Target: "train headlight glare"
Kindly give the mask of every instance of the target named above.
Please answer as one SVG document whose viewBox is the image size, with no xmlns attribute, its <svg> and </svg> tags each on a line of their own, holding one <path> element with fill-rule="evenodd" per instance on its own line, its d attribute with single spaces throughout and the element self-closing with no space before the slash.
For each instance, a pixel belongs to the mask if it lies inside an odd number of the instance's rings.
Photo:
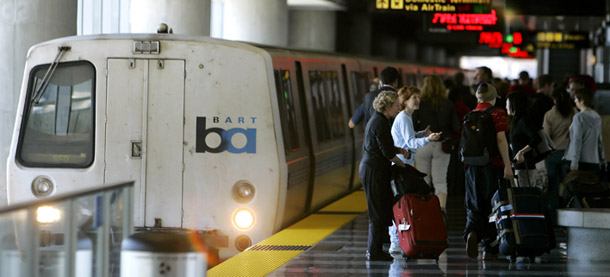
<svg viewBox="0 0 610 277">
<path fill-rule="evenodd" d="M 49 224 L 60 221 L 60 210 L 51 206 L 39 206 L 37 210 L 37 221 L 42 224 Z"/>
<path fill-rule="evenodd" d="M 42 176 L 38 176 L 33 180 L 31 189 L 35 197 L 42 197 L 50 195 L 53 191 L 54 190 L 54 186 L 52 182 L 48 177 Z"/>
<path fill-rule="evenodd" d="M 237 202 L 242 203 L 246 203 L 253 199 L 253 198 L 255 194 L 255 190 L 254 186 L 250 183 L 246 181 L 239 181 L 233 186 L 232 191 L 233 197 Z"/>
<path fill-rule="evenodd" d="M 253 226 L 255 220 L 254 213 L 248 209 L 244 208 L 243 208 L 236 210 L 233 215 L 233 223 L 236 228 L 240 230 L 247 230 Z"/>
</svg>

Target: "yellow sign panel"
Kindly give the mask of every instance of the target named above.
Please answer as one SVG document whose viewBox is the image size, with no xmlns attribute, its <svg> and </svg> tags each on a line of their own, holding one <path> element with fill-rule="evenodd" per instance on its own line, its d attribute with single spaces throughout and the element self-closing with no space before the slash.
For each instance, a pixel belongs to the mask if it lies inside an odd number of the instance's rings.
<svg viewBox="0 0 610 277">
<path fill-rule="evenodd" d="M 407 11 L 437 12 L 451 12 L 482 13 L 486 12 L 483 10 L 488 10 L 491 4 L 491 0 L 376 0 L 376 9 L 381 10 Z M 482 10 L 481 7 L 487 7 Z"/>
<path fill-rule="evenodd" d="M 391 0 L 377 0 L 376 3 L 376 8 L 379 9 L 388 9 L 389 7 L 389 1 Z"/>
<path fill-rule="evenodd" d="M 404 0 L 391 0 L 391 9 L 403 9 L 404 5 Z"/>
</svg>

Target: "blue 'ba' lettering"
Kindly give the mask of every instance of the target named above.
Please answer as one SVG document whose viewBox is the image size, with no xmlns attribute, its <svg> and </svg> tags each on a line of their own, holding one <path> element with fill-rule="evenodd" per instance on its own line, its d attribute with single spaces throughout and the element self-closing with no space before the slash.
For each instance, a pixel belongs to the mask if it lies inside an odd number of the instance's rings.
<svg viewBox="0 0 610 277">
<path fill-rule="evenodd" d="M 206 117 L 196 117 L 196 153 L 203 153 L 207 152 L 214 153 L 219 153 L 225 151 L 232 153 L 256 153 L 256 128 L 232 128 L 227 130 L 217 127 L 207 128 L 206 123 Z M 220 136 L 221 140 L 220 144 L 214 148 L 207 145 L 206 138 L 210 133 L 215 133 Z M 243 134 L 246 138 L 246 144 L 240 148 L 236 148 L 232 143 L 232 137 L 238 133 Z M 218 123 L 222 120 L 218 117 L 212 117 L 212 123 Z M 238 117 L 236 121 L 238 123 L 245 123 L 244 117 Z M 226 123 L 234 123 L 229 116 L 223 121 Z M 255 123 L 255 117 L 250 117 L 252 123 Z"/>
</svg>

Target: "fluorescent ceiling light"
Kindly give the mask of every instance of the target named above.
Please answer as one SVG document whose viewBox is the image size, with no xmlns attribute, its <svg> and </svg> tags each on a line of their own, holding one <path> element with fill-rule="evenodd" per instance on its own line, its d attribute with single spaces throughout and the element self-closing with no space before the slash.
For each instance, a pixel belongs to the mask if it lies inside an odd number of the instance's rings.
<svg viewBox="0 0 610 277">
<path fill-rule="evenodd" d="M 325 0 L 288 0 L 287 2 L 289 9 L 302 9 L 323 10 L 345 10 L 345 7 L 334 2 Z"/>
</svg>

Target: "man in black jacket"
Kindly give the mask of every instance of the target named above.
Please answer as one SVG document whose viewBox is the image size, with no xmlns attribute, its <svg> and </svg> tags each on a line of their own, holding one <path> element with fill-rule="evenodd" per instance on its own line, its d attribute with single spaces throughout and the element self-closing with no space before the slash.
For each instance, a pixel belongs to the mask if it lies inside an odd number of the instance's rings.
<svg viewBox="0 0 610 277">
<path fill-rule="evenodd" d="M 536 131 L 542 129 L 543 122 L 545 113 L 551 109 L 554 104 L 552 98 L 551 98 L 554 85 L 554 80 L 552 76 L 546 74 L 544 75 L 540 75 L 536 80 L 537 86 L 537 90 L 535 94 L 531 96 L 530 101 L 530 105 L 529 114 L 532 125 Z"/>
<path fill-rule="evenodd" d="M 385 91 L 389 90 L 392 91 L 396 91 L 396 87 L 398 83 L 399 74 L 397 69 L 393 67 L 386 67 L 381 71 L 380 78 L 380 84 L 379 88 L 371 92 L 365 94 L 363 105 L 364 105 L 364 121 L 365 127 L 369 120 L 375 112 L 372 104 L 374 99 L 379 95 L 381 91 Z"/>
</svg>

